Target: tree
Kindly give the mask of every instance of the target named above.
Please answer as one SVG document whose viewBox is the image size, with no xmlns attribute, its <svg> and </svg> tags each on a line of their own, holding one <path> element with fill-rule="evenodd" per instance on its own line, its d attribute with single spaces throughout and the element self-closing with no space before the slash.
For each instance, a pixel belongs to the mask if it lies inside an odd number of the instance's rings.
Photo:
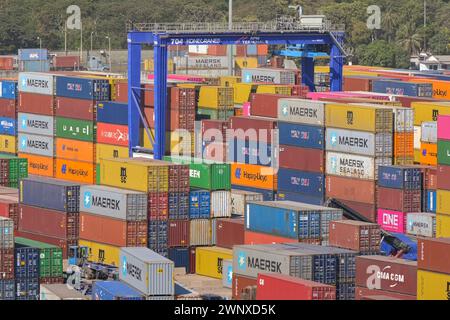
<svg viewBox="0 0 450 320">
<path fill-rule="evenodd" d="M 400 45 L 407 50 L 410 55 L 416 54 L 422 49 L 423 37 L 418 31 L 416 27 L 413 23 L 407 23 L 401 26 L 397 34 L 397 37 Z"/>
<path fill-rule="evenodd" d="M 388 67 L 409 68 L 409 58 L 406 51 L 397 45 L 391 44 L 384 40 L 378 40 L 368 45 L 364 45 L 360 46 L 356 49 L 356 54 L 358 58 L 358 63 L 362 65 Z"/>
</svg>

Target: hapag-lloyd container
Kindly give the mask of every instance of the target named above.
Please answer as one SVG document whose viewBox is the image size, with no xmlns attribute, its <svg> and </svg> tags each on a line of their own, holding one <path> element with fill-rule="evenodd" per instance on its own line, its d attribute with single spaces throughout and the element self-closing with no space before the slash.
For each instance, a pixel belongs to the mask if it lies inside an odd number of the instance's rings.
<svg viewBox="0 0 450 320">
<path fill-rule="evenodd" d="M 277 177 L 276 170 L 270 167 L 259 166 L 255 165 L 236 163 L 231 163 L 231 185 L 238 185 L 246 187 L 257 188 L 268 190 L 277 190 Z"/>
<path fill-rule="evenodd" d="M 421 128 L 421 140 L 422 142 L 433 143 L 437 143 L 437 122 L 435 121 L 433 122 L 423 122 Z"/>
<path fill-rule="evenodd" d="M 31 135 L 19 133 L 18 138 L 18 148 L 19 152 L 24 153 L 33 154 L 50 157 L 53 157 L 55 153 L 54 148 L 54 140 L 52 136 Z"/>
<path fill-rule="evenodd" d="M 63 97 L 56 97 L 55 115 L 59 117 L 71 118 L 75 119 L 91 121 L 96 121 L 95 101 L 90 100 L 78 99 Z"/>
<path fill-rule="evenodd" d="M 231 211 L 231 195 L 229 191 L 212 191 L 211 194 L 211 209 L 210 213 L 212 218 L 231 217 L 232 212 Z"/>
<path fill-rule="evenodd" d="M 20 74 L 19 72 L 18 89 L 19 92 L 24 92 L 44 95 L 48 95 L 52 96 L 55 92 L 55 76 L 51 74 L 45 73 L 39 73 L 35 72 L 31 73 L 25 73 L 21 72 Z"/>
<path fill-rule="evenodd" d="M 20 203 L 33 206 L 60 211 L 71 213 L 75 213 L 79 212 L 80 185 L 75 183 L 41 177 L 33 177 L 29 177 L 20 181 L 19 195 Z"/>
<path fill-rule="evenodd" d="M 55 178 L 77 182 L 87 184 L 95 184 L 96 180 L 96 165 L 91 163 L 77 161 L 73 161 L 64 159 L 56 159 L 55 164 Z"/>
<path fill-rule="evenodd" d="M 147 211 L 148 203 L 147 194 L 139 192 L 126 190 L 104 186 L 96 186 L 80 186 L 80 211 L 123 220 L 132 221 L 138 221 L 147 220 Z"/>
<path fill-rule="evenodd" d="M 349 154 L 330 152 L 326 152 L 326 173 L 329 175 L 334 175 L 352 178 L 362 179 L 369 180 L 376 180 L 375 165 L 375 158 L 353 155 Z M 381 164 L 389 164 L 393 162 L 388 159 L 390 158 L 385 158 L 388 160 Z M 379 158 L 376 160 L 381 160 L 384 158 Z"/>
<path fill-rule="evenodd" d="M 388 188 L 405 189 L 420 189 L 422 181 L 421 174 L 421 169 L 410 166 L 379 166 L 378 171 L 378 182 L 379 186 Z"/>
<path fill-rule="evenodd" d="M 378 223 L 382 229 L 387 231 L 399 233 L 405 233 L 406 231 L 407 217 L 407 213 L 389 210 L 383 209 L 378 209 Z"/>
<path fill-rule="evenodd" d="M 402 294 L 412 295 L 416 295 L 417 289 L 417 262 L 390 257 L 378 256 L 358 256 L 356 259 L 356 286 L 372 289 L 390 291 Z"/>
<path fill-rule="evenodd" d="M 42 135 L 49 136 L 53 136 L 54 132 L 54 118 L 49 116 L 45 116 L 33 114 L 23 113 L 18 113 L 18 132 L 23 133 Z"/>
<path fill-rule="evenodd" d="M 277 174 L 278 182 L 278 190 L 299 193 L 303 193 L 308 195 L 320 197 L 324 195 L 325 189 L 324 183 L 325 178 L 323 174 L 307 172 L 303 171 L 298 171 L 286 169 L 279 169 Z"/>
<path fill-rule="evenodd" d="M 73 161 L 78 161 L 92 163 L 96 163 L 95 152 L 95 144 L 90 142 L 69 139 L 55 138 L 55 154 L 57 158 L 75 160 Z"/>
<path fill-rule="evenodd" d="M 232 215 L 238 215 L 243 216 L 245 215 L 245 211 L 246 205 L 248 201 L 263 201 L 263 195 L 260 193 L 248 191 L 232 189 L 231 192 L 231 211 Z"/>
<path fill-rule="evenodd" d="M 428 213 L 408 213 L 407 216 L 406 233 L 411 235 L 425 237 L 436 237 L 436 215 Z"/>
<path fill-rule="evenodd" d="M 108 80 L 98 79 L 93 79 L 72 77 L 68 77 L 58 76 L 56 79 L 56 95 L 62 97 L 74 98 L 81 99 L 101 101 L 106 101 L 110 100 L 110 85 Z"/>
<path fill-rule="evenodd" d="M 391 133 L 380 133 L 376 134 L 367 132 L 331 128 L 327 128 L 326 133 L 326 147 L 327 151 L 332 151 L 376 157 L 387 157 L 392 156 L 393 150 L 393 138 Z"/>
<path fill-rule="evenodd" d="M 287 145 L 306 148 L 310 148 L 323 150 L 325 147 L 325 131 L 323 127 L 314 126 L 283 122 L 280 121 L 278 124 L 279 136 L 279 145 Z"/>
<path fill-rule="evenodd" d="M 280 99 L 278 102 L 278 119 L 282 121 L 294 123 L 306 124 L 320 126 L 325 126 L 325 103 L 321 102 L 301 99 Z"/>
<path fill-rule="evenodd" d="M 437 138 L 440 140 L 450 140 L 450 116 L 444 115 L 439 115 L 437 121 Z"/>
<path fill-rule="evenodd" d="M 128 126 L 128 104 L 119 103 L 115 102 L 98 102 L 96 107 L 97 113 L 97 121 L 104 123 L 114 124 Z"/>
<path fill-rule="evenodd" d="M 100 143 L 121 146 L 128 146 L 129 137 L 128 128 L 127 126 L 118 125 L 103 123 L 98 122 L 97 125 L 97 142 Z"/>
<path fill-rule="evenodd" d="M 95 134 L 94 129 L 94 123 L 89 121 L 68 118 L 56 117 L 56 137 L 61 138 L 74 139 L 83 141 L 94 142 L 94 138 Z"/>
<path fill-rule="evenodd" d="M 146 248 L 121 248 L 120 257 L 120 264 L 122 267 L 119 273 L 119 279 L 123 281 L 141 292 L 147 296 L 169 296 L 174 295 L 174 280 L 173 276 L 174 268 L 174 263 L 168 259 Z"/>
</svg>

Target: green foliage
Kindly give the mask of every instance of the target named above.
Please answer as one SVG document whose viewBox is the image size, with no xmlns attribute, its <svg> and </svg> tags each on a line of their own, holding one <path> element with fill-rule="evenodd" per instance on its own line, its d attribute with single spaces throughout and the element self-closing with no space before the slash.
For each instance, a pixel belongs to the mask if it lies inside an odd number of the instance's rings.
<svg viewBox="0 0 450 320">
<path fill-rule="evenodd" d="M 234 0 L 233 21 L 265 21 L 273 19 L 280 15 L 295 12 L 288 5 L 302 5 L 305 14 L 324 14 L 336 24 L 345 24 L 347 36 L 345 46 L 355 53 L 354 62 L 396 67 L 407 66 L 408 55 L 419 52 L 425 48 L 436 54 L 449 54 L 450 32 L 450 0 L 428 0 L 427 28 L 423 27 L 423 0 L 378 0 L 374 2 L 370 0 Z M 83 26 L 83 47 L 88 49 L 92 32 L 94 49 L 106 49 L 108 44 L 105 36 L 110 36 L 112 48 L 126 48 L 126 33 L 125 22 L 226 22 L 228 18 L 228 0 L 58 0 L 54 1 L 38 0 L 0 0 L 0 54 L 16 53 L 18 48 L 39 46 L 38 36 L 42 39 L 43 46 L 53 50 L 60 50 L 64 48 L 66 8 L 73 4 L 80 6 Z M 381 9 L 381 30 L 369 30 L 366 25 L 368 17 L 367 6 L 377 4 Z M 79 49 L 81 32 L 76 30 L 67 30 L 68 50 Z"/>
</svg>

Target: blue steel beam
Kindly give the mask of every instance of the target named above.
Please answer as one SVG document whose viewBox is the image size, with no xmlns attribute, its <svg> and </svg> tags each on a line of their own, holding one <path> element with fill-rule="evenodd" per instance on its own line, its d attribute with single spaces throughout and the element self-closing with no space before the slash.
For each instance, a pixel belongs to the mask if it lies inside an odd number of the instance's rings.
<svg viewBox="0 0 450 320">
<path fill-rule="evenodd" d="M 343 85 L 343 77 L 344 53 L 340 49 L 338 45 L 333 41 L 333 44 L 331 45 L 330 60 L 330 91 L 342 91 Z M 335 38 L 339 43 L 342 47 L 344 40 L 344 33 L 335 34 Z"/>
<path fill-rule="evenodd" d="M 132 88 L 140 88 L 141 84 L 141 44 L 128 42 L 128 115 L 129 143 L 129 156 L 132 157 L 133 153 L 133 148 L 140 145 L 140 121 L 139 110 L 141 103 L 141 91 Z"/>
<path fill-rule="evenodd" d="M 162 160 L 165 154 L 166 139 L 165 138 L 167 110 L 167 78 L 168 74 L 167 69 L 167 46 L 159 39 L 155 39 L 154 44 L 155 73 L 154 86 L 154 92 L 155 108 L 154 112 L 155 116 L 155 143 L 153 147 L 154 157 L 155 159 Z"/>
<path fill-rule="evenodd" d="M 308 86 L 309 90 L 313 92 L 315 91 L 314 72 L 314 65 L 315 67 L 314 59 L 309 57 L 303 57 L 301 60 L 302 68 L 301 70 L 302 74 L 301 78 L 302 80 L 302 84 Z"/>
</svg>

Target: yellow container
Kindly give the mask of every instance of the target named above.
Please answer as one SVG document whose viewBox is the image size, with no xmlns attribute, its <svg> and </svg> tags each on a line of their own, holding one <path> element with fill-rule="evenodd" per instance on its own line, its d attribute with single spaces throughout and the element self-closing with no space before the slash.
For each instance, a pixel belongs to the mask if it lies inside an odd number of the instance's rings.
<svg viewBox="0 0 450 320">
<path fill-rule="evenodd" d="M 292 87 L 288 86 L 278 85 L 259 85 L 257 88 L 256 93 L 267 93 L 272 94 L 291 95 L 292 93 Z"/>
<path fill-rule="evenodd" d="M 1 153 L 5 153 L 16 154 L 17 152 L 17 148 L 16 143 L 17 139 L 15 136 L 1 135 L 0 136 L 0 151 Z"/>
<path fill-rule="evenodd" d="M 241 69 L 244 68 L 257 68 L 258 66 L 258 61 L 256 57 L 235 57 L 235 63 L 237 67 Z"/>
<path fill-rule="evenodd" d="M 148 72 L 154 72 L 154 60 L 152 59 L 145 59 L 144 62 L 144 70 Z M 172 59 L 168 59 L 168 66 L 167 64 L 168 69 L 168 73 L 174 73 L 174 63 Z"/>
<path fill-rule="evenodd" d="M 437 121 L 438 115 L 450 115 L 450 102 L 413 102 L 411 105 L 414 111 L 414 126 L 420 126 L 424 122 Z"/>
<path fill-rule="evenodd" d="M 223 265 L 223 260 L 233 260 L 233 254 L 232 250 L 222 248 L 214 247 L 198 247 L 196 250 L 196 274 L 213 278 L 222 279 Z"/>
<path fill-rule="evenodd" d="M 234 101 L 234 88 L 229 87 L 213 86 L 202 86 L 200 89 L 198 106 L 201 107 L 217 109 L 220 107 L 233 106 L 234 104 L 233 99 Z"/>
<path fill-rule="evenodd" d="M 166 151 L 172 154 L 182 154 L 186 155 L 190 157 L 194 151 L 195 143 L 194 134 L 193 136 L 192 132 L 190 138 L 188 133 L 170 132 L 166 132 L 166 142 L 171 142 L 166 144 Z M 144 130 L 143 141 L 143 147 L 150 150 L 153 150 L 153 146 L 146 132 Z M 151 134 L 154 139 L 155 134 L 153 129 L 151 129 Z M 170 144 L 170 150 L 168 147 Z"/>
<path fill-rule="evenodd" d="M 316 73 L 330 73 L 330 67 L 328 66 L 315 66 L 314 71 Z"/>
<path fill-rule="evenodd" d="M 437 213 L 436 216 L 436 237 L 438 238 L 443 237 L 448 238 L 446 237 L 450 237 L 450 215 L 443 214 Z"/>
<path fill-rule="evenodd" d="M 151 163 L 147 163 L 135 160 L 136 159 L 102 159 L 100 162 L 100 184 L 115 187 L 143 192 L 168 192 L 168 168 L 167 164 Z"/>
<path fill-rule="evenodd" d="M 241 77 L 235 76 L 223 76 L 221 77 L 220 78 L 220 86 L 225 87 L 234 87 L 236 84 L 241 82 Z"/>
<path fill-rule="evenodd" d="M 96 163 L 100 163 L 100 159 L 117 158 L 125 158 L 129 156 L 129 152 L 128 148 L 124 147 L 111 145 L 103 144 L 97 144 L 96 147 Z"/>
<path fill-rule="evenodd" d="M 426 271 L 418 270 L 417 277 L 417 300 L 450 300 L 450 293 L 449 289 L 450 279 L 450 274 L 445 274 Z"/>
<path fill-rule="evenodd" d="M 342 104 L 327 104 L 325 109 L 326 119 L 326 126 L 331 127 L 354 130 L 360 131 L 377 132 L 392 132 L 393 126 L 393 112 L 391 108 L 376 106 L 366 106 Z"/>
<path fill-rule="evenodd" d="M 421 144 L 420 155 L 420 164 L 424 165 L 428 165 L 437 166 L 437 144 L 426 143 L 422 142 Z"/>
<path fill-rule="evenodd" d="M 436 211 L 437 213 L 450 215 L 450 191 L 444 190 L 437 190 L 437 196 L 436 194 L 437 200 Z"/>
<path fill-rule="evenodd" d="M 120 255 L 120 247 L 117 247 L 90 241 L 79 239 L 79 247 L 84 247 L 82 246 L 88 247 L 88 261 L 96 263 L 101 263 L 110 265 L 119 266 L 120 264 L 119 253 Z"/>
<path fill-rule="evenodd" d="M 257 85 L 245 83 L 238 83 L 233 86 L 234 90 L 234 103 L 237 104 L 242 104 L 249 101 L 250 100 L 250 96 L 252 92 L 255 92 L 256 88 Z"/>
<path fill-rule="evenodd" d="M 420 164 L 421 154 L 421 149 L 414 149 L 414 163 Z"/>
</svg>

